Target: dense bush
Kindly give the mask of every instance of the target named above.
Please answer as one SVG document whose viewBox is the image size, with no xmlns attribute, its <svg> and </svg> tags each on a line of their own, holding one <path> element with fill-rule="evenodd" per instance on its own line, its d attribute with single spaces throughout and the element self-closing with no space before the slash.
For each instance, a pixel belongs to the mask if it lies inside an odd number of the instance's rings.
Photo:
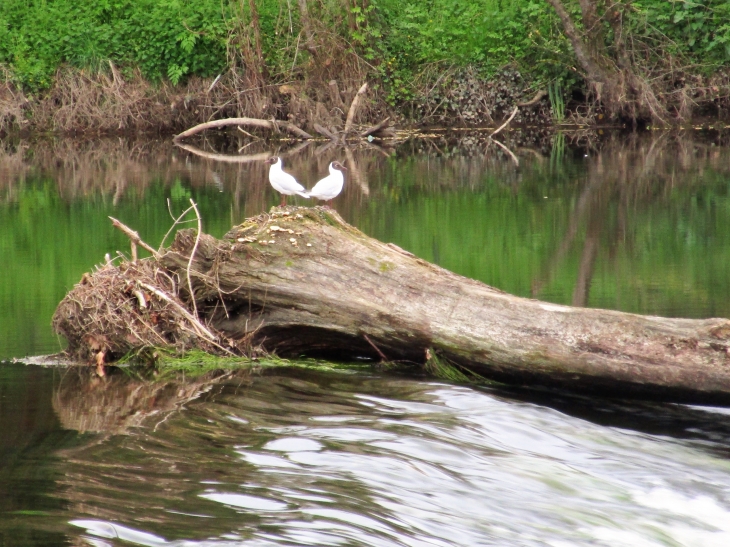
<svg viewBox="0 0 730 547">
<path fill-rule="evenodd" d="M 313 69 L 311 50 L 331 55 L 333 42 L 351 49 L 371 66 L 372 76 L 382 82 L 387 100 L 393 105 L 414 97 L 433 84 L 445 67 L 473 66 L 486 78 L 510 64 L 537 87 L 556 82 L 564 89 L 580 80 L 573 53 L 552 7 L 544 0 L 325 0 L 308 2 L 314 44 L 303 34 L 298 3 L 279 0 L 71 0 L 3 0 L 0 15 L 0 73 L 32 93 L 49 87 L 59 64 L 94 70 L 108 70 L 108 60 L 127 71 L 138 67 L 151 82 L 167 79 L 175 84 L 190 75 L 213 76 L 236 61 L 242 50 L 254 47 L 258 35 L 267 73 L 276 83 L 307 78 L 307 71 Z M 730 3 L 726 0 L 647 0 L 613 5 L 621 11 L 623 28 L 641 45 L 640 57 L 659 61 L 671 58 L 674 66 L 708 74 L 730 61 Z M 569 13 L 580 14 L 576 0 L 563 0 Z M 611 27 L 604 21 L 607 47 L 611 48 Z M 251 70 L 251 60 L 236 65 Z M 257 19 L 258 34 L 252 22 Z M 253 4 L 258 13 L 249 12 Z"/>
<path fill-rule="evenodd" d="M 208 1 L 189 2 L 178 0 L 64 0 L 52 1 L 4 0 L 0 13 L 0 63 L 8 66 L 13 77 L 27 89 L 36 90 L 49 86 L 54 73 L 61 63 L 98 70 L 109 60 L 131 67 L 136 66 L 151 80 L 168 78 L 175 83 L 187 74 L 211 75 L 222 69 L 226 61 L 225 49 L 226 31 L 224 15 L 218 2 Z"/>
</svg>

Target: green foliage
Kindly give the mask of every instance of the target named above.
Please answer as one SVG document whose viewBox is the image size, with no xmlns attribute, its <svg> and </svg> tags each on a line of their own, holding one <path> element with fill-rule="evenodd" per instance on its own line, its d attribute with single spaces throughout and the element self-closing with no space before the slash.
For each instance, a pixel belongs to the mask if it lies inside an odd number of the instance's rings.
<svg viewBox="0 0 730 547">
<path fill-rule="evenodd" d="M 486 78 L 510 64 L 538 87 L 554 82 L 566 93 L 580 81 L 573 53 L 555 12 L 545 0 L 379 0 L 343 2 L 309 2 L 308 6 L 315 33 L 315 49 L 326 53 L 330 37 L 349 44 L 371 67 L 373 76 L 385 87 L 385 98 L 394 105 L 413 99 L 449 66 L 476 66 Z M 123 67 L 137 67 L 152 81 L 166 79 L 177 85 L 191 75 L 213 76 L 232 64 L 240 68 L 235 60 L 252 45 L 252 20 L 248 3 L 213 0 L 3 0 L 0 12 L 0 67 L 27 90 L 38 91 L 50 86 L 58 66 L 65 63 L 90 70 L 107 70 L 108 59 Z M 730 3 L 725 0 L 642 0 L 623 7 L 622 19 L 626 34 L 636 36 L 646 48 L 641 55 L 661 59 L 669 55 L 682 58 L 687 65 L 701 65 L 705 71 L 716 70 L 730 59 Z M 297 3 L 278 0 L 256 0 L 263 51 L 268 74 L 280 79 L 306 79 L 313 55 L 302 44 L 302 28 Z M 578 2 L 565 0 L 566 8 L 580 21 Z M 605 36 L 610 48 L 613 37 L 607 24 Z"/>
<path fill-rule="evenodd" d="M 636 13 L 632 20 L 634 24 L 634 31 L 645 35 L 651 34 L 657 30 L 670 39 L 664 43 L 671 46 L 672 53 L 689 55 L 697 62 L 711 65 L 725 63 L 730 59 L 730 3 L 725 0 L 686 0 L 652 1 L 646 0 L 639 4 L 633 4 Z"/>
<path fill-rule="evenodd" d="M 570 67 L 573 63 L 572 52 L 553 11 L 544 1 L 528 1 L 474 0 L 467 2 L 456 0 L 435 0 L 431 2 L 422 2 L 415 0 L 378 0 L 370 5 L 378 8 L 371 14 L 370 27 L 378 25 L 379 40 L 375 41 L 379 59 L 384 60 L 377 66 L 382 82 L 386 85 L 388 102 L 394 105 L 415 98 L 417 75 L 432 65 L 476 66 L 487 78 L 509 64 L 530 75 L 530 79 L 538 83 L 559 80 L 565 88 L 570 88 L 577 79 Z"/>
<path fill-rule="evenodd" d="M 154 81 L 165 77 L 176 83 L 189 74 L 208 76 L 225 67 L 225 32 L 220 4 L 211 1 L 187 2 L 180 0 L 61 0 L 53 2 L 18 0 L 4 0 L 0 16 L 0 63 L 9 67 L 15 80 L 27 89 L 34 91 L 48 87 L 58 66 L 63 63 L 94 70 L 104 69 L 107 60 L 140 68 L 147 77 Z"/>
</svg>

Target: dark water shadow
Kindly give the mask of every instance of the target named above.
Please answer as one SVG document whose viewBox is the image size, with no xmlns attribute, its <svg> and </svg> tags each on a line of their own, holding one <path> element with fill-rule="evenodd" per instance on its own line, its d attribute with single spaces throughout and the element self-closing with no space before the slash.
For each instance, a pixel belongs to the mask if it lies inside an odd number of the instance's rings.
<svg viewBox="0 0 730 547">
<path fill-rule="evenodd" d="M 523 388 L 499 388 L 486 390 L 495 395 L 513 400 L 551 408 L 572 417 L 587 421 L 601 426 L 633 431 L 649 435 L 669 438 L 687 442 L 693 446 L 719 457 L 730 459 L 730 408 L 690 405 L 579 395 L 558 390 Z"/>
</svg>

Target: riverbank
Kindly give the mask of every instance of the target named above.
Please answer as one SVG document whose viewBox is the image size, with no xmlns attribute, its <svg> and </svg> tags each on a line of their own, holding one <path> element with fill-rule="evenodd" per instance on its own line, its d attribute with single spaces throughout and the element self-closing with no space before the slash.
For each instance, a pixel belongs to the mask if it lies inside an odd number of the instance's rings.
<svg viewBox="0 0 730 547">
<path fill-rule="evenodd" d="M 0 82 L 0 134 L 26 136 L 45 133 L 64 135 L 141 133 L 163 135 L 178 133 L 194 125 L 215 119 L 244 116 L 253 118 L 285 120 L 313 133 L 313 125 L 342 128 L 350 105 L 363 81 L 373 75 L 365 74 L 327 81 L 325 93 L 317 93 L 310 84 L 269 84 L 257 89 L 246 88 L 246 82 L 231 72 L 211 78 L 192 77 L 177 86 L 166 80 L 154 85 L 135 69 L 126 79 L 110 61 L 109 70 L 96 72 L 65 66 L 58 69 L 51 87 L 43 93 L 31 96 L 8 82 Z M 534 91 L 517 70 L 507 69 L 489 81 L 480 79 L 476 70 L 470 67 L 452 71 L 448 79 L 440 84 L 440 93 L 424 94 L 401 108 L 388 104 L 377 81 L 359 104 L 355 121 L 362 125 L 374 124 L 388 116 L 400 126 L 424 126 L 435 124 L 463 127 L 478 124 L 497 124 L 509 116 L 514 106 L 521 105 L 512 124 L 550 125 L 554 118 L 546 94 Z M 576 111 L 569 120 L 577 124 L 594 123 Z"/>
<path fill-rule="evenodd" d="M 301 1 L 285 7 L 275 0 L 222 5 L 211 0 L 171 8 L 161 0 L 103 5 L 86 0 L 54 2 L 52 8 L 8 0 L 0 17 L 0 131 L 4 133 L 174 133 L 204 121 L 228 117 L 276 118 L 310 130 L 315 122 L 324 128 L 342 126 L 348 105 L 364 81 L 370 86 L 355 123 L 370 124 L 389 116 L 401 126 L 440 124 L 452 126 L 499 123 L 522 104 L 513 124 L 575 123 L 584 125 L 621 124 L 632 126 L 688 124 L 698 116 L 724 120 L 730 110 L 730 31 L 727 27 L 728 6 L 711 0 L 690 5 L 649 0 L 640 6 L 619 4 L 604 8 L 587 0 L 579 13 L 558 0 L 536 3 L 523 0 L 503 5 L 484 0 L 419 2 L 351 0 L 330 5 Z"/>
</svg>

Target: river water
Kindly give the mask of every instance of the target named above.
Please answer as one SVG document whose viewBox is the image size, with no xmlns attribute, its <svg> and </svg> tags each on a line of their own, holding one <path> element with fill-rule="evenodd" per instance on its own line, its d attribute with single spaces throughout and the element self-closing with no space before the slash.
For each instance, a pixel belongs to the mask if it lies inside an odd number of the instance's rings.
<svg viewBox="0 0 730 547">
<path fill-rule="evenodd" d="M 277 203 L 257 154 L 272 152 L 259 142 L 246 147 L 237 163 L 202 157 L 161 141 L 3 142 L 0 157 L 0 359 L 20 358 L 20 362 L 0 364 L 0 539 L 4 545 L 178 546 L 289 545 L 721 546 L 730 545 L 730 410 L 591 398 L 561 393 L 473 387 L 399 375 L 366 367 L 313 371 L 294 366 L 143 379 L 119 370 L 103 381 L 87 371 L 25 365 L 23 357 L 57 351 L 62 345 L 48 326 L 53 310 L 66 291 L 108 253 L 128 252 L 128 243 L 109 226 L 110 214 L 138 230 L 144 240 L 157 245 L 171 224 L 166 199 L 175 213 L 193 199 L 199 204 L 206 231 L 220 237 L 232 225 Z M 669 316 L 730 317 L 730 137 L 722 133 L 603 135 L 587 133 L 528 136 L 514 132 L 504 136 L 517 161 L 475 132 L 408 139 L 393 149 L 322 149 L 313 144 L 295 154 L 283 147 L 285 166 L 310 188 L 333 158 L 349 165 L 347 187 L 334 206 L 343 217 L 373 237 L 396 244 L 442 266 L 513 293 L 555 302 Z M 233 153 L 248 142 L 229 141 L 217 147 Z"/>
</svg>

